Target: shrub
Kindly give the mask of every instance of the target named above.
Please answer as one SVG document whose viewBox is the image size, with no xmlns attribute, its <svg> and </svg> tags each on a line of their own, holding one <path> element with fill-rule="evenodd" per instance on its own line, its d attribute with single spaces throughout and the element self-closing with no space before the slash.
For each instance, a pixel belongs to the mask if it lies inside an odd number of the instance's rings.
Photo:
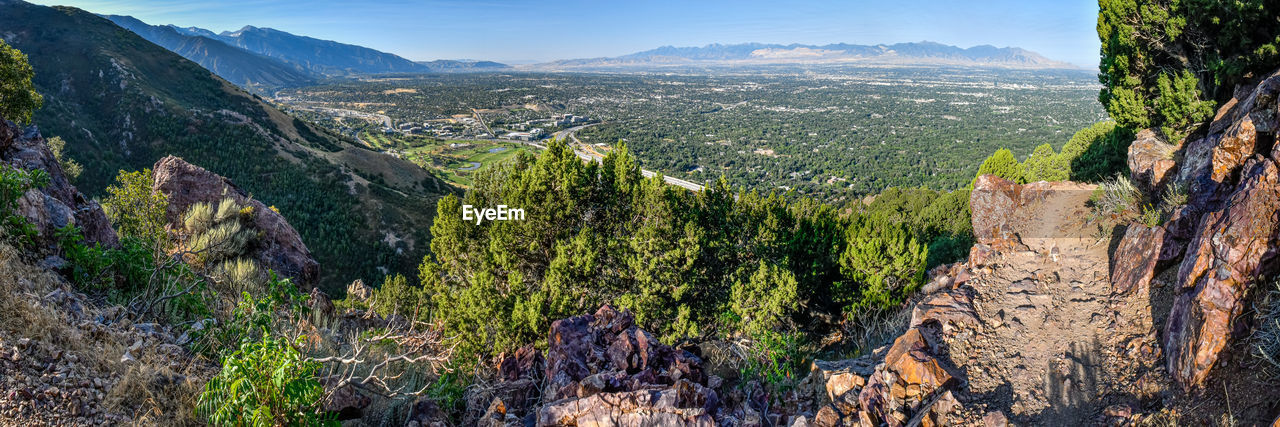
<svg viewBox="0 0 1280 427">
<path fill-rule="evenodd" d="M 40 94 L 36 91 L 32 81 L 34 73 L 25 54 L 13 48 L 3 40 L 0 40 L 0 119 L 7 119 L 19 123 L 29 123 L 35 110 L 40 108 L 43 100 Z"/>
<path fill-rule="evenodd" d="M 790 319 L 793 312 L 799 309 L 800 303 L 797 297 L 797 281 L 790 271 L 761 261 L 758 267 L 748 280 L 734 282 L 731 291 L 731 309 L 740 321 L 740 330 L 750 332 L 773 331 L 781 329 Z"/>
<path fill-rule="evenodd" d="M 306 305 L 306 297 L 299 292 L 294 284 L 288 278 L 280 279 L 274 271 L 268 270 L 268 277 L 261 295 L 255 295 L 248 292 L 242 292 L 236 305 L 226 320 L 215 326 L 206 327 L 194 333 L 193 351 L 214 358 L 244 343 L 255 341 L 262 337 L 268 337 L 280 322 L 293 323 L 307 316 L 309 309 Z"/>
<path fill-rule="evenodd" d="M 29 171 L 13 168 L 5 164 L 0 164 L 0 237 L 9 236 L 21 242 L 29 243 L 35 238 L 37 231 L 25 217 L 15 213 L 19 199 L 31 189 L 45 187 L 49 182 L 49 176 L 45 171 L 38 169 Z"/>
<path fill-rule="evenodd" d="M 746 358 L 740 370 L 741 378 L 758 378 L 775 390 L 785 390 L 794 384 L 797 373 L 802 372 L 805 360 L 805 356 L 801 349 L 802 345 L 802 335 L 797 332 L 782 332 L 763 330 L 752 333 L 745 349 Z"/>
<path fill-rule="evenodd" d="M 369 306 L 374 311 L 384 316 L 388 316 L 392 314 L 398 314 L 414 319 L 422 302 L 423 294 L 421 288 L 410 285 L 404 275 L 396 274 L 386 277 L 382 285 L 374 290 Z"/>
<path fill-rule="evenodd" d="M 165 216 L 168 204 L 167 197 L 161 193 L 152 190 L 152 173 L 148 168 L 142 171 L 132 172 L 120 171 L 116 178 L 116 184 L 108 187 L 105 191 L 109 194 L 101 203 L 104 210 L 119 234 L 128 237 L 135 237 L 163 249 L 169 240 L 165 228 L 166 223 Z"/>
<path fill-rule="evenodd" d="M 847 298 L 846 312 L 874 308 L 886 308 L 899 305 L 920 286 L 923 278 L 928 248 L 920 243 L 905 225 L 869 218 L 856 218 L 846 231 L 847 241 L 839 260 L 842 273 L 852 285 L 847 288 L 853 292 Z"/>
<path fill-rule="evenodd" d="M 1037 147 L 1024 163 L 1024 175 L 1027 182 L 1046 181 L 1064 181 L 1070 178 L 1069 162 L 1062 156 L 1055 153 L 1051 145 L 1046 143 Z"/>
<path fill-rule="evenodd" d="M 1023 168 L 1009 149 L 999 149 L 992 155 L 983 161 L 975 178 L 982 175 L 991 174 L 1016 183 L 1024 183 L 1027 181 L 1023 172 Z"/>
<path fill-rule="evenodd" d="M 319 402 L 324 393 L 323 387 L 315 378 L 321 367 L 319 363 L 306 360 L 293 346 L 282 340 L 264 338 L 260 341 L 245 342 L 234 352 L 222 359 L 222 370 L 218 375 L 208 381 L 197 405 L 197 412 L 214 425 L 261 426 L 303 425 L 337 425 L 336 421 L 320 411 Z"/>
<path fill-rule="evenodd" d="M 1127 151 L 1134 138 L 1132 130 L 1117 125 L 1115 121 L 1108 120 L 1096 123 L 1075 133 L 1063 147 L 1061 154 L 1062 160 L 1068 167 L 1071 180 L 1081 182 L 1096 182 L 1118 174 L 1128 174 Z"/>
<path fill-rule="evenodd" d="M 1091 199 L 1095 209 L 1099 212 L 1113 214 L 1122 214 L 1126 212 L 1137 212 L 1138 203 L 1141 199 L 1141 193 L 1128 178 L 1122 175 L 1117 175 L 1099 185 Z"/>
<path fill-rule="evenodd" d="M 83 173 L 83 166 L 65 154 L 65 148 L 66 142 L 60 137 L 55 136 L 46 140 L 46 143 L 68 179 L 73 182 Z"/>
</svg>

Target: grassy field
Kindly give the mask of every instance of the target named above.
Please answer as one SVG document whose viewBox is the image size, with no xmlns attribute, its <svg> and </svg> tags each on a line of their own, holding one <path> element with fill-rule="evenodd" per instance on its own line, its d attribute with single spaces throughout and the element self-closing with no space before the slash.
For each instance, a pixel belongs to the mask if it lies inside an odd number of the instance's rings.
<svg viewBox="0 0 1280 427">
<path fill-rule="evenodd" d="M 379 132 L 367 132 L 361 134 L 361 140 L 378 150 L 396 150 L 402 153 L 405 159 L 418 165 L 451 183 L 464 188 L 472 184 L 471 175 L 512 157 L 518 153 L 532 148 L 521 144 L 495 141 L 457 140 L 438 140 L 427 137 L 396 135 L 385 135 Z"/>
</svg>

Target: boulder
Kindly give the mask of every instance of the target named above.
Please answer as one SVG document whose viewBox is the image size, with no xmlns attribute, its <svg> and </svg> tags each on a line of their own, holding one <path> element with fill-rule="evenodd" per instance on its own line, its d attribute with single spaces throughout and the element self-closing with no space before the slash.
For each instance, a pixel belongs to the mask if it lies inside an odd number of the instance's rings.
<svg viewBox="0 0 1280 427">
<path fill-rule="evenodd" d="M 179 223 L 183 214 L 195 203 L 216 204 L 228 197 L 240 204 L 254 208 L 253 225 L 262 234 L 252 257 L 264 267 L 273 270 L 283 277 L 289 277 L 305 290 L 314 286 L 319 274 L 319 266 L 297 232 L 282 215 L 259 201 L 252 199 L 242 190 L 225 178 L 173 156 L 169 156 L 159 160 L 153 167 L 154 178 L 153 189 L 167 196 L 169 204 L 165 215 L 170 225 Z"/>
<path fill-rule="evenodd" d="M 1153 277 L 1157 264 L 1161 259 L 1165 230 L 1161 227 L 1148 227 L 1141 224 L 1131 224 L 1128 228 L 1118 247 L 1112 256 L 1112 265 L 1110 276 L 1113 292 L 1120 294 L 1125 294 L 1137 290 L 1141 291 L 1147 289 Z"/>
<path fill-rule="evenodd" d="M 43 138 L 34 126 L 22 130 L 12 122 L 0 119 L 0 164 L 23 170 L 44 170 L 49 176 L 49 183 L 45 187 L 30 190 L 19 199 L 17 213 L 30 221 L 35 227 L 38 242 L 43 248 L 57 245 L 55 231 L 70 224 L 79 227 L 88 245 L 99 244 L 109 247 L 118 246 L 118 238 L 104 212 L 97 202 L 87 199 L 69 180 Z"/>
<path fill-rule="evenodd" d="M 904 388 L 910 386 L 920 386 L 920 394 L 928 394 L 937 388 L 947 386 L 958 380 L 958 376 L 952 373 L 950 368 L 934 356 L 930 346 L 926 341 L 919 328 L 911 328 L 904 334 L 896 339 L 886 355 L 884 364 L 895 373 L 898 380 L 904 384 Z"/>
<path fill-rule="evenodd" d="M 961 287 L 942 291 L 926 296 L 913 307 L 910 327 L 914 328 L 928 322 L 935 322 L 947 329 L 957 326 L 979 324 L 978 315 L 973 305 L 973 292 L 968 288 Z"/>
<path fill-rule="evenodd" d="M 347 288 L 347 296 L 357 301 L 365 301 L 372 297 L 373 293 L 373 289 L 367 285 L 360 279 L 355 279 Z"/>
<path fill-rule="evenodd" d="M 1134 142 L 1129 146 L 1127 158 L 1131 179 L 1143 190 L 1149 194 L 1159 195 L 1173 174 L 1176 163 L 1173 158 L 1176 146 L 1166 143 L 1158 137 L 1153 130 L 1143 130 L 1136 135 Z"/>
<path fill-rule="evenodd" d="M 1053 184 L 1044 181 L 1020 185 L 993 175 L 984 175 L 977 178 L 973 190 L 970 194 L 971 218 L 976 241 L 999 251 L 1015 248 L 1025 248 L 1009 222 L 1016 218 L 1015 214 L 1019 208 L 1041 200 L 1053 190 Z"/>
<path fill-rule="evenodd" d="M 537 426 L 651 426 L 663 425 L 696 426 L 715 426 L 714 412 L 717 407 L 715 392 L 701 385 L 682 379 L 671 387 L 611 393 L 601 393 L 579 399 L 567 399 L 549 404 L 538 411 Z"/>
<path fill-rule="evenodd" d="M 323 410 L 330 413 L 336 414 L 339 420 L 350 420 L 357 419 L 363 416 L 364 411 L 371 403 L 371 399 L 363 394 L 353 385 L 348 384 L 331 391 L 328 397 L 324 402 L 323 406 Z"/>
<path fill-rule="evenodd" d="M 453 425 L 447 413 L 444 412 L 435 401 L 427 397 L 421 397 L 414 402 L 410 408 L 410 413 L 406 424 L 407 426 L 416 425 L 422 427 L 445 427 Z"/>
<path fill-rule="evenodd" d="M 877 360 L 870 358 L 853 359 L 834 361 L 814 360 L 811 366 L 811 371 L 806 381 L 818 387 L 829 403 L 833 402 L 847 393 L 860 391 L 867 383 L 867 378 L 874 372 Z"/>
<path fill-rule="evenodd" d="M 1166 325 L 1164 337 L 1168 371 L 1185 387 L 1193 387 L 1202 383 L 1231 339 L 1235 320 L 1245 308 L 1244 297 L 1252 281 L 1269 273 L 1276 252 L 1275 239 L 1280 227 L 1280 177 L 1275 163 L 1271 159 L 1253 158 L 1245 165 L 1240 184 L 1226 201 L 1225 208 L 1204 214 L 1179 268 L 1177 294 Z"/>
</svg>

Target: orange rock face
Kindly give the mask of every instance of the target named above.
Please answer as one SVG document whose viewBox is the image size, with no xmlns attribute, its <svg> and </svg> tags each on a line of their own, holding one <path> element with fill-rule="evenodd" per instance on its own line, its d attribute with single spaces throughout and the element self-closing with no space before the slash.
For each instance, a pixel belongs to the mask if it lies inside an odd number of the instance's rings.
<svg viewBox="0 0 1280 427">
<path fill-rule="evenodd" d="M 1172 157 L 1176 147 L 1160 140 L 1152 130 L 1144 130 L 1137 134 L 1134 142 L 1130 145 L 1127 158 L 1132 180 L 1144 190 L 1150 194 L 1158 194 L 1171 177 L 1176 164 Z"/>
<path fill-rule="evenodd" d="M 927 394 L 935 389 L 949 384 L 956 379 L 932 354 L 926 341 L 918 329 L 912 328 L 896 340 L 886 356 L 885 361 L 886 365 L 896 372 L 900 380 L 906 385 L 916 385 L 920 386 L 922 394 Z"/>
<path fill-rule="evenodd" d="M 1131 224 L 1128 229 L 1113 257 L 1113 264 L 1110 277 L 1114 292 L 1123 294 L 1148 287 L 1153 276 L 1157 264 L 1161 257 L 1161 252 L 1165 231 L 1162 227 L 1147 227 L 1140 224 Z"/>
<path fill-rule="evenodd" d="M 1169 370 L 1179 382 L 1188 387 L 1202 383 L 1231 339 L 1234 319 L 1242 313 L 1245 303 L 1243 299 L 1253 280 L 1267 272 L 1276 253 L 1275 237 L 1280 225 L 1280 180 L 1276 164 L 1268 159 L 1252 159 L 1246 166 L 1240 185 L 1228 200 L 1224 209 L 1205 214 L 1179 268 L 1179 291 L 1166 326 L 1165 342 Z"/>
</svg>

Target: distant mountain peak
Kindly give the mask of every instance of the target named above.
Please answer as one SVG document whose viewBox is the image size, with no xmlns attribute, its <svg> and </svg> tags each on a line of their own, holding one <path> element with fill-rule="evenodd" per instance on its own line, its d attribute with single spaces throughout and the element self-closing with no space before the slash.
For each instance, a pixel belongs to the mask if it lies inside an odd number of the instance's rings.
<svg viewBox="0 0 1280 427">
<path fill-rule="evenodd" d="M 712 43 L 699 47 L 680 47 L 668 45 L 649 50 L 611 58 L 572 59 L 534 65 L 533 68 L 611 68 L 695 65 L 831 64 L 902 65 L 951 65 L 1017 68 L 1079 68 L 1070 64 L 1051 60 L 1031 51 L 1016 47 L 997 47 L 990 45 L 981 45 L 965 48 L 925 40 L 919 42 L 867 45 L 841 43 L 824 45 L 747 43 L 731 44 Z"/>
</svg>

